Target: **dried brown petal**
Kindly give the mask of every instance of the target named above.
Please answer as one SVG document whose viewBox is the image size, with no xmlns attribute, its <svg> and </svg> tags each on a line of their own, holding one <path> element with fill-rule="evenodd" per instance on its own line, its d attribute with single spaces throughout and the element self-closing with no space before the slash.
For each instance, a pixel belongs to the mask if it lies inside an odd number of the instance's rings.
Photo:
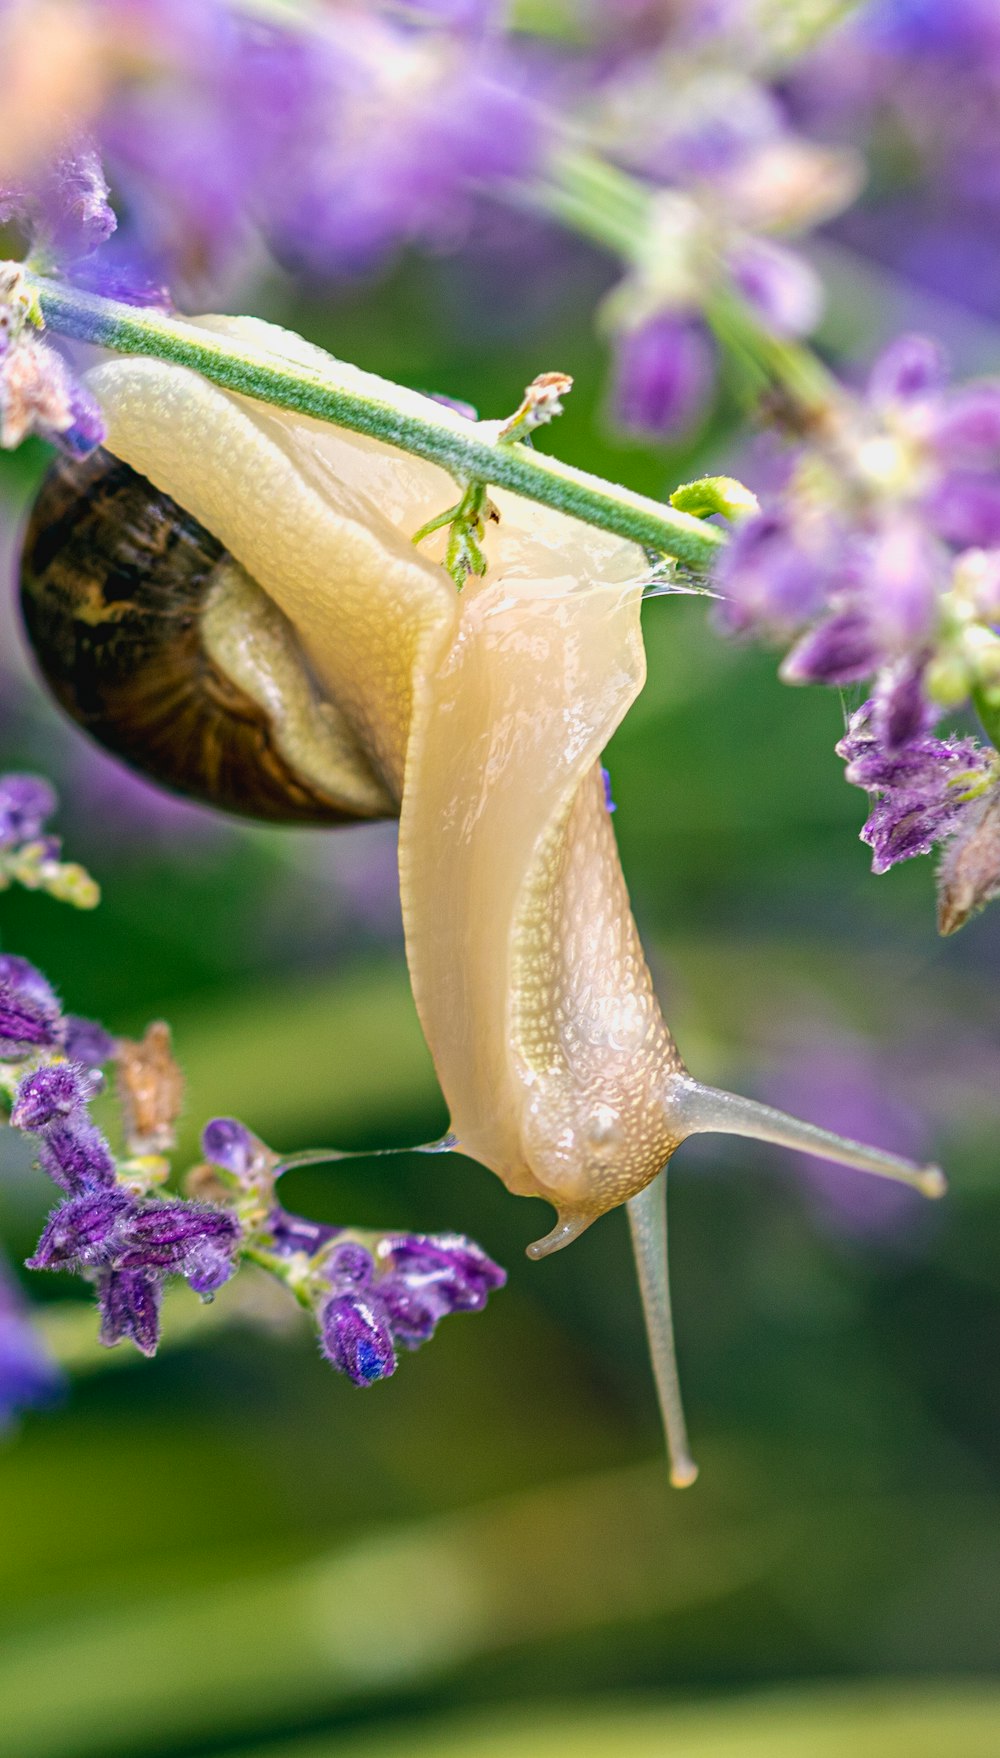
<svg viewBox="0 0 1000 1758">
<path fill-rule="evenodd" d="M 175 1124 L 182 1108 L 184 1093 L 183 1074 L 173 1056 L 169 1026 L 162 1021 L 150 1023 L 142 1040 L 119 1039 L 116 1058 L 116 1081 L 128 1151 L 133 1155 L 169 1152 L 175 1144 Z"/>
<path fill-rule="evenodd" d="M 961 928 L 971 916 L 1000 894 L 1000 782 L 963 810 L 961 831 L 946 845 L 938 870 L 938 927 L 941 934 L 947 936 Z"/>
</svg>

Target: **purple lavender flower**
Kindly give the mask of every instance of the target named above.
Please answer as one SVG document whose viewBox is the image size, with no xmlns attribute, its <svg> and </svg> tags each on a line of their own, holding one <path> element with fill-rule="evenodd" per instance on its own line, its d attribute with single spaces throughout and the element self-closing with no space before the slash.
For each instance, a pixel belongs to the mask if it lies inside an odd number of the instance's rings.
<svg viewBox="0 0 1000 1758">
<path fill-rule="evenodd" d="M 21 1410 L 50 1403 L 62 1387 L 62 1374 L 49 1356 L 39 1333 L 31 1322 L 28 1309 L 5 1265 L 0 1260 L 0 1433 L 8 1426 L 12 1418 Z"/>
<path fill-rule="evenodd" d="M 391 1333 L 382 1304 L 377 1297 L 356 1293 L 334 1294 L 322 1307 L 320 1313 L 320 1336 L 322 1352 L 335 1368 L 346 1375 L 356 1386 L 365 1387 L 396 1372 L 397 1361 Z"/>
<path fill-rule="evenodd" d="M 68 1015 L 65 1022 L 66 1027 L 65 1051 L 68 1058 L 89 1068 L 97 1069 L 102 1067 L 115 1056 L 115 1039 L 97 1022 L 73 1015 Z"/>
<path fill-rule="evenodd" d="M 691 428 L 704 412 L 714 377 L 714 351 L 705 331 L 697 321 L 684 315 L 664 312 L 637 326 L 618 330 L 615 335 L 611 405 L 615 420 L 625 431 L 656 440 L 675 438 Z"/>
<path fill-rule="evenodd" d="M 877 800 L 860 834 L 873 851 L 872 871 L 879 875 L 900 861 L 928 853 L 933 846 L 956 830 L 972 796 L 979 794 L 992 769 L 989 755 L 971 739 L 943 741 L 927 735 L 925 718 L 922 723 L 913 709 L 898 719 L 875 699 L 864 704 L 852 717 L 846 734 L 835 749 L 847 762 L 846 779 L 868 791 Z M 897 743 L 891 742 L 895 728 L 908 734 Z M 931 725 L 936 717 L 929 709 Z"/>
<path fill-rule="evenodd" d="M 503 1286 L 507 1275 L 473 1242 L 461 1235 L 430 1236 L 410 1234 L 383 1238 L 378 1249 L 379 1276 L 376 1288 L 385 1306 L 396 1341 L 413 1350 L 431 1337 L 440 1319 L 451 1312 L 482 1310 L 490 1293 Z"/>
<path fill-rule="evenodd" d="M 947 362 L 942 348 L 936 340 L 919 334 L 910 333 L 899 337 L 880 354 L 871 368 L 867 390 L 868 403 L 877 410 L 884 410 L 896 404 L 927 398 L 943 389 L 947 376 Z"/>
<path fill-rule="evenodd" d="M 785 682 L 845 685 L 868 678 L 882 665 L 923 650 L 932 633 L 939 594 L 946 578 L 945 556 L 931 536 L 914 520 L 901 515 L 886 520 L 875 533 L 855 538 L 841 558 L 830 599 L 832 613 L 794 647 L 782 665 L 781 675 Z"/>
<path fill-rule="evenodd" d="M 770 333 L 780 336 L 805 336 L 816 327 L 822 312 L 822 288 L 815 273 L 801 257 L 769 240 L 747 237 L 730 252 L 729 267 L 735 285 Z"/>
<path fill-rule="evenodd" d="M 84 140 L 64 146 L 55 157 L 18 186 L 0 190 L 0 220 L 18 220 L 28 231 L 31 257 L 48 269 L 88 255 L 108 239 L 117 227 L 116 217 L 109 203 L 109 190 L 97 150 L 91 142 Z"/>
<path fill-rule="evenodd" d="M 55 1183 L 72 1195 L 91 1190 L 112 1188 L 115 1181 L 115 1163 L 109 1147 L 101 1132 L 84 1116 L 56 1120 L 48 1125 L 43 1134 L 39 1155 L 42 1168 Z"/>
<path fill-rule="evenodd" d="M 822 611 L 830 585 L 831 563 L 824 531 L 807 544 L 806 534 L 798 531 L 786 510 L 769 510 L 745 519 L 736 526 L 716 571 L 716 582 L 722 596 L 717 618 L 725 630 L 734 634 L 757 633 L 772 639 L 786 639 L 803 628 Z"/>
<path fill-rule="evenodd" d="M 195 1279 L 199 1292 L 209 1292 L 220 1286 L 231 1275 L 241 1232 L 236 1218 L 226 1211 L 189 1201 L 155 1201 L 130 1207 L 121 1213 L 113 1246 L 115 1267 L 181 1274 Z"/>
<path fill-rule="evenodd" d="M 252 1169 L 260 1147 L 258 1141 L 238 1119 L 221 1117 L 209 1121 L 202 1133 L 202 1146 L 207 1160 L 240 1178 L 246 1178 Z"/>
<path fill-rule="evenodd" d="M 159 1339 L 159 1316 L 161 1284 L 157 1276 L 143 1269 L 105 1269 L 98 1279 L 98 1300 L 101 1324 L 100 1341 L 109 1348 L 128 1337 L 147 1358 L 155 1355 Z"/>
<path fill-rule="evenodd" d="M 57 998 L 41 974 L 25 960 L 13 955 L 0 955 L 0 1060 L 17 1060 L 37 1051 L 60 1048 L 65 1030 Z"/>
<path fill-rule="evenodd" d="M 275 1206 L 268 1215 L 266 1230 L 273 1249 L 282 1257 L 289 1257 L 301 1253 L 313 1256 L 343 1232 L 342 1228 L 308 1220 L 290 1213 L 279 1206 Z"/>
<path fill-rule="evenodd" d="M 89 1190 L 62 1203 L 51 1213 L 44 1227 L 34 1254 L 26 1261 L 29 1269 L 74 1270 L 105 1263 L 114 1250 L 122 1219 L 133 1207 L 133 1200 L 116 1188 Z"/>
<path fill-rule="evenodd" d="M 100 1077 L 76 1063 L 66 1062 L 44 1066 L 23 1077 L 18 1086 L 10 1120 L 15 1128 L 37 1132 L 59 1119 L 80 1113 L 101 1085 Z"/>
<path fill-rule="evenodd" d="M 451 1312 L 481 1310 L 491 1292 L 505 1284 L 505 1274 L 479 1247 L 462 1235 L 384 1235 L 371 1251 L 351 1238 L 332 1246 L 322 1260 L 322 1276 L 331 1295 L 319 1306 L 320 1341 L 326 1358 L 357 1385 L 367 1385 L 395 1371 L 397 1345 L 413 1350 L 431 1338 L 440 1319 Z"/>
<path fill-rule="evenodd" d="M 46 822 L 56 810 L 57 802 L 54 790 L 43 778 L 28 774 L 8 773 L 0 776 L 0 847 L 5 848 L 27 841 L 33 841 L 41 835 Z"/>
</svg>

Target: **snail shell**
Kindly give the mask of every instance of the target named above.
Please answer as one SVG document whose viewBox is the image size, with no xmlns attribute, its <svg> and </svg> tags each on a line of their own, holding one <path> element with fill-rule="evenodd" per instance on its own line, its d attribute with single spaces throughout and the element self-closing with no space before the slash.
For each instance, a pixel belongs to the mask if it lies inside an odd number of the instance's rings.
<svg viewBox="0 0 1000 1758">
<path fill-rule="evenodd" d="M 177 502 L 107 451 L 99 451 L 84 461 L 59 459 L 46 476 L 30 517 L 21 562 L 21 601 L 25 626 L 39 668 L 62 708 L 102 746 L 163 786 L 221 809 L 258 819 L 305 824 L 333 824 L 396 814 L 397 808 L 345 720 L 317 688 L 290 622 L 213 536 Z"/>
</svg>

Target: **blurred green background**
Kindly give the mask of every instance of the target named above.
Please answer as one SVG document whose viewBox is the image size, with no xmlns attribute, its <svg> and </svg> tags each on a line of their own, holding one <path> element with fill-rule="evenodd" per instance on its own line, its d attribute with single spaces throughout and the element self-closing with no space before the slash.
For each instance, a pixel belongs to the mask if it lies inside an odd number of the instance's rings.
<svg viewBox="0 0 1000 1758">
<path fill-rule="evenodd" d="M 548 1210 L 512 1199 L 491 1175 L 462 1158 L 357 1160 L 288 1177 L 286 1205 L 319 1219 L 470 1232 L 511 1272 L 485 1316 L 448 1320 L 433 1344 L 364 1396 L 329 1371 L 294 1312 L 266 1334 L 226 1319 L 240 1285 L 219 1297 L 200 1342 L 165 1348 L 156 1363 L 89 1352 L 62 1408 L 29 1418 L 0 1451 L 0 1752 L 13 1758 L 358 1753 L 724 1758 L 993 1754 L 1000 1748 L 1000 1474 L 1000 1183 L 997 1179 L 997 911 L 946 944 L 935 939 L 929 862 L 873 880 L 858 836 L 865 800 L 843 784 L 836 696 L 780 686 L 772 657 L 722 643 L 703 599 L 663 598 L 645 607 L 650 683 L 609 753 L 623 861 L 668 1018 L 696 1074 L 810 1110 L 825 1082 L 835 1124 L 850 1130 L 862 1097 L 887 1145 L 940 1154 L 952 1180 L 951 1200 L 930 1210 L 812 1181 L 787 1156 L 724 1140 L 681 1151 L 671 1181 L 672 1266 L 682 1372 L 701 1481 L 686 1495 L 669 1490 L 623 1215 L 611 1215 L 566 1253 L 532 1266 L 522 1248 L 548 1226 Z M 279 1149 L 430 1141 L 446 1120 L 409 996 L 395 909 L 391 832 L 270 834 L 158 809 L 83 754 L 26 677 L 9 634 L 2 765 L 47 767 L 63 788 L 68 846 L 104 884 L 96 917 L 14 893 L 0 901 L 3 946 L 38 960 L 72 1007 L 127 1033 L 166 1016 L 190 1083 L 182 1165 L 209 1115 L 235 1112 Z M 533 299 L 472 299 L 463 279 L 491 268 L 409 262 L 377 289 L 311 307 L 274 286 L 258 308 L 365 366 L 502 414 L 537 370 L 565 367 L 577 385 L 552 444 L 565 457 L 656 494 L 705 467 L 742 466 L 725 404 L 695 456 L 621 448 L 601 420 L 604 360 L 589 323 L 605 270 L 569 247 Z M 30 1250 L 50 1194 L 7 1140 L 0 1229 L 16 1259 Z M 9 532 L 44 460 L 40 448 L 3 461 Z M 55 1277 L 31 1278 L 36 1298 L 66 1300 L 75 1291 Z M 197 1305 L 183 1290 L 172 1318 L 181 1331 Z"/>
</svg>

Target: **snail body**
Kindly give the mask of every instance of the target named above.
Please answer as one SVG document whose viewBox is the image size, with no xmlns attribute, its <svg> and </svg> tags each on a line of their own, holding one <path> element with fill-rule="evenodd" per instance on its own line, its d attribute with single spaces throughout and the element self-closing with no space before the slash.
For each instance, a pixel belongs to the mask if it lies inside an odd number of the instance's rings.
<svg viewBox="0 0 1000 1758">
<path fill-rule="evenodd" d="M 106 418 L 110 451 L 196 524 L 243 585 L 245 604 L 225 599 L 209 657 L 231 684 L 232 648 L 259 647 L 251 610 L 260 598 L 281 620 L 296 661 L 255 692 L 296 722 L 316 695 L 335 722 L 345 783 L 325 796 L 334 809 L 363 798 L 361 816 L 398 811 L 400 880 L 409 969 L 418 1011 L 461 1149 L 496 1172 L 514 1194 L 544 1196 L 557 1210 L 554 1230 L 528 1251 L 539 1257 L 568 1243 L 608 1209 L 627 1202 L 675 1482 L 693 1480 L 677 1389 L 666 1278 L 665 1163 L 688 1134 L 712 1130 L 762 1137 L 938 1191 L 940 1174 L 796 1122 L 762 1105 L 702 1086 L 689 1076 L 659 1008 L 629 903 L 601 781 L 600 753 L 641 688 L 646 670 L 639 622 L 645 559 L 637 548 L 552 510 L 497 492 L 499 523 L 486 534 L 487 572 L 458 591 L 432 551 L 413 547 L 412 536 L 455 498 L 446 473 L 385 444 L 224 392 L 188 370 L 148 359 L 113 359 L 89 375 Z M 254 320 L 210 318 L 200 323 L 251 347 L 315 365 L 309 344 Z M 24 590 L 29 606 L 46 597 L 40 561 L 52 510 L 36 512 L 28 544 Z M 63 692 L 79 691 L 73 660 Z M 37 645 L 41 613 L 27 612 Z M 257 661 L 242 652 L 243 681 Z"/>
</svg>

